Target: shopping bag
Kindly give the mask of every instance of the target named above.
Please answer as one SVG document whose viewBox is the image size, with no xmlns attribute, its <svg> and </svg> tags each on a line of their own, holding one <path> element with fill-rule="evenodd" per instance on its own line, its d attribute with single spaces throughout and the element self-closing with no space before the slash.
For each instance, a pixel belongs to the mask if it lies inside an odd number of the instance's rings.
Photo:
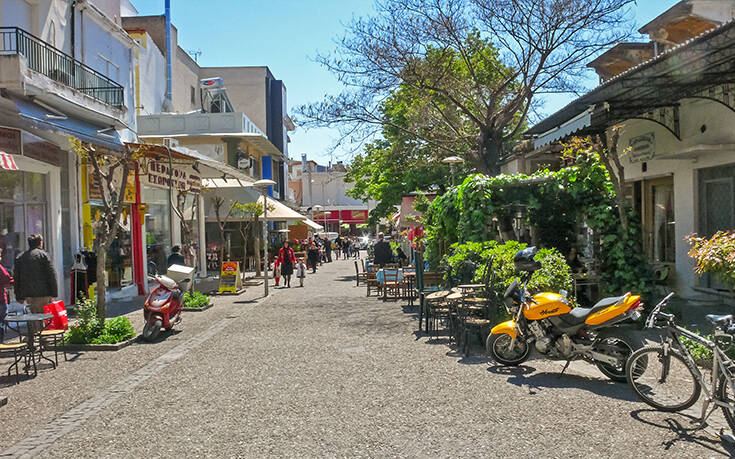
<svg viewBox="0 0 735 459">
<path fill-rule="evenodd" d="M 44 313 L 53 315 L 51 322 L 47 329 L 62 330 L 68 330 L 68 318 L 66 309 L 63 301 L 59 300 L 51 303 L 44 306 Z"/>
</svg>

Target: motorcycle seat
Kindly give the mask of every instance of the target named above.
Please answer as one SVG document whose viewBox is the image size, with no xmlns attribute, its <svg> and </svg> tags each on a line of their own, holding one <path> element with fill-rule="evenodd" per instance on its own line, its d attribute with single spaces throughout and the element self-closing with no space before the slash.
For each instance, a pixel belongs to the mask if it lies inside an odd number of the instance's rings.
<svg viewBox="0 0 735 459">
<path fill-rule="evenodd" d="M 719 315 L 711 314 L 705 316 L 707 320 L 712 324 L 716 326 L 729 324 L 733 319 L 733 315 Z"/>
<path fill-rule="evenodd" d="M 589 308 L 577 307 L 572 309 L 569 313 L 558 316 L 567 323 L 571 325 L 578 325 L 582 323 L 591 315 L 617 303 L 623 300 L 626 296 L 621 296 L 619 297 L 613 297 L 605 298 L 599 301 L 593 306 Z"/>
</svg>

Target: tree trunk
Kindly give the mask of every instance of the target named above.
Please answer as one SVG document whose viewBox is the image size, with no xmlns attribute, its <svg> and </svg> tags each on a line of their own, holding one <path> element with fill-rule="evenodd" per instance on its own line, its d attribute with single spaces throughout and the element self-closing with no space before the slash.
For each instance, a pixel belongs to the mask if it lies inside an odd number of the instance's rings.
<svg viewBox="0 0 735 459">
<path fill-rule="evenodd" d="M 261 272 L 261 255 L 262 251 L 260 242 L 261 238 L 256 237 L 254 240 L 254 244 L 256 253 L 255 255 L 256 265 L 256 277 L 260 277 L 262 275 Z"/>
<path fill-rule="evenodd" d="M 105 283 L 106 273 L 105 269 L 107 252 L 101 248 L 99 244 L 95 243 L 95 252 L 97 256 L 96 277 L 96 289 L 95 287 L 97 318 L 104 321 L 106 314 L 106 287 Z M 99 239 L 95 238 L 95 242 Z"/>
<path fill-rule="evenodd" d="M 499 163 L 503 148 L 503 138 L 502 133 L 487 132 L 481 134 L 479 140 L 479 160 L 474 164 L 479 172 L 487 175 L 494 176 L 500 174 L 500 168 Z"/>
</svg>

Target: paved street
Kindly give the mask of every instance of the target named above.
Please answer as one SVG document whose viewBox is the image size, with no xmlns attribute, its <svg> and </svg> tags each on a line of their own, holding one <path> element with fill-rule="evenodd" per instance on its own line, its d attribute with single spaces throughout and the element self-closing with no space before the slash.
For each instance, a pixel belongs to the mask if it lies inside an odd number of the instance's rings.
<svg viewBox="0 0 735 459">
<path fill-rule="evenodd" d="M 657 413 L 636 401 L 627 386 L 606 381 L 591 366 L 575 366 L 571 373 L 559 377 L 560 365 L 536 360 L 512 370 L 491 366 L 483 357 L 461 358 L 443 340 L 435 341 L 413 334 L 417 323 L 413 312 L 398 303 L 366 298 L 364 288 L 355 288 L 353 262 L 339 260 L 308 277 L 306 288 L 276 289 L 268 300 L 257 299 L 262 287 L 252 287 L 242 297 L 216 297 L 214 308 L 202 313 L 188 313 L 178 332 L 155 344 L 137 344 L 116 353 L 85 353 L 18 386 L 0 386 L 0 394 L 8 396 L 8 404 L 0 409 L 0 455 L 19 456 L 25 453 L 45 457 L 208 457 L 319 456 L 638 457 L 718 457 L 731 455 L 711 433 L 694 431 L 686 416 Z M 142 327 L 142 313 L 130 315 Z"/>
</svg>

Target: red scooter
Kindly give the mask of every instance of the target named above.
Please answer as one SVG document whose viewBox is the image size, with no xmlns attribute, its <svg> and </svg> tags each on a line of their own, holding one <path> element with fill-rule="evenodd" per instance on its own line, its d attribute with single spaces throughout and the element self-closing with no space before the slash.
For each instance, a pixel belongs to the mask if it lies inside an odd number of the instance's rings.
<svg viewBox="0 0 735 459">
<path fill-rule="evenodd" d="M 189 283 L 191 279 L 183 279 L 178 283 L 167 276 L 157 275 L 158 276 L 148 278 L 159 284 L 150 293 L 145 303 L 144 310 L 145 325 L 143 331 L 143 338 L 147 341 L 154 341 L 159 335 L 162 328 L 168 330 L 181 321 L 181 316 L 183 304 L 183 291 L 182 286 Z"/>
</svg>

